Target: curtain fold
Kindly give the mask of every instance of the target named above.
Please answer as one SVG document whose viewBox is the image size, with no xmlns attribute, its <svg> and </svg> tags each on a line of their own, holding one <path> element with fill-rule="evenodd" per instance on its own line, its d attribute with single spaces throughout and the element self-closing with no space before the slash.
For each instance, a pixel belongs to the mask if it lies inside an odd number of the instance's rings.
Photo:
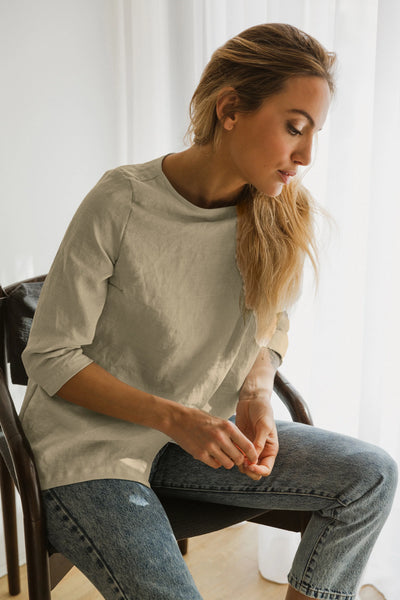
<svg viewBox="0 0 400 600">
<path fill-rule="evenodd" d="M 397 371 L 399 367 L 400 305 L 400 238 L 398 230 L 400 222 L 400 193 L 395 181 L 399 168 L 398 140 L 400 135 L 400 42 L 399 34 L 400 20 L 400 4 L 394 0 L 379 2 L 377 20 L 373 119 L 371 124 L 373 133 L 372 158 L 370 169 L 369 220 L 367 251 L 365 257 L 366 267 L 365 294 L 366 298 L 363 334 L 363 360 L 359 431 L 359 436 L 386 448 L 400 463 L 400 392 L 397 380 Z M 398 490 L 392 512 L 372 555 L 365 579 L 373 583 L 384 592 L 388 600 L 400 598 L 400 585 L 397 574 L 400 563 L 400 551 L 397 534 L 400 530 L 400 495 Z"/>
</svg>

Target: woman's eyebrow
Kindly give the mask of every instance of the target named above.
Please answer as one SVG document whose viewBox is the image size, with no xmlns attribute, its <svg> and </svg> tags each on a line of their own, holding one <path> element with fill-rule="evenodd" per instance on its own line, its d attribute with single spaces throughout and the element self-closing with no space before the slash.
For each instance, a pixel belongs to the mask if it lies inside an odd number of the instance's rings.
<svg viewBox="0 0 400 600">
<path fill-rule="evenodd" d="M 305 111 L 301 109 L 290 109 L 286 112 L 291 113 L 296 113 L 305 116 L 310 123 L 313 128 L 315 128 L 315 123 L 312 117 Z"/>
</svg>

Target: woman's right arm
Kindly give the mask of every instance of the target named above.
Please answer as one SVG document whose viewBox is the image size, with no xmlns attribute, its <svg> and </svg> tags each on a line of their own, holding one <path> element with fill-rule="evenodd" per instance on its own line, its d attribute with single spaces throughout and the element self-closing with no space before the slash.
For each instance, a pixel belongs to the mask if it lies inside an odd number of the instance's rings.
<svg viewBox="0 0 400 600">
<path fill-rule="evenodd" d="M 231 422 L 215 417 L 195 408 L 187 407 L 176 402 L 141 391 L 121 381 L 95 363 L 91 363 L 75 375 L 60 388 L 56 395 L 66 400 L 100 413 L 161 431 L 176 441 L 181 447 L 195 458 L 214 468 L 222 466 L 229 469 L 235 464 L 240 466 L 244 461 L 243 454 L 237 449 L 238 445 L 247 456 L 250 462 L 257 462 L 258 457 L 252 442 Z"/>
</svg>

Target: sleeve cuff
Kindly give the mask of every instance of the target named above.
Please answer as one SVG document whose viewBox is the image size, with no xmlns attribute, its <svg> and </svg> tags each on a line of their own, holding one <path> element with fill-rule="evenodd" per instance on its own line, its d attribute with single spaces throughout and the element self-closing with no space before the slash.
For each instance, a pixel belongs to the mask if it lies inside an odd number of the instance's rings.
<svg viewBox="0 0 400 600">
<path fill-rule="evenodd" d="M 28 371 L 28 376 L 44 389 L 49 396 L 54 396 L 63 385 L 76 374 L 93 362 L 93 360 L 81 352 L 73 356 L 69 357 L 65 361 L 65 356 L 54 358 L 50 361 L 41 361 L 42 364 L 31 365 L 31 367 Z"/>
<path fill-rule="evenodd" d="M 288 345 L 288 337 L 286 333 L 281 331 L 277 330 L 274 334 L 269 343 L 267 347 L 277 353 L 283 359 L 287 351 Z"/>
<path fill-rule="evenodd" d="M 289 320 L 286 311 L 285 311 L 278 314 L 277 327 L 273 335 L 268 343 L 267 347 L 276 352 L 283 359 L 287 351 L 288 347 L 288 337 L 287 333 L 289 329 Z"/>
</svg>

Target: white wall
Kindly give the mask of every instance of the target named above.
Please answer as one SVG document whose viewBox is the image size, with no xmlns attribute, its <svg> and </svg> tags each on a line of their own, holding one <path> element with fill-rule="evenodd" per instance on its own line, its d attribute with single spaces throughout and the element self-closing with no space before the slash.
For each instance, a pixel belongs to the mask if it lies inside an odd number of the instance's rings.
<svg viewBox="0 0 400 600">
<path fill-rule="evenodd" d="M 118 15 L 119 3 L 112 0 L 0 0 L 0 178 L 1 182 L 0 215 L 0 283 L 6 285 L 24 278 L 47 272 L 70 218 L 83 197 L 106 170 L 124 161 L 121 147 L 120 94 L 122 84 L 118 68 L 119 62 Z M 0 532 L 0 575 L 6 573 L 2 531 Z M 21 402 L 23 389 L 15 389 L 16 396 Z M 24 560 L 23 543 L 20 535 L 21 560 Z M 19 514 L 19 530 L 22 534 L 21 518 Z"/>
<path fill-rule="evenodd" d="M 113 0 L 38 0 L 0 0 L 0 50 L 1 72 L 0 117 L 1 121 L 0 162 L 2 189 L 0 204 L 0 280 L 3 285 L 31 275 L 47 271 L 68 222 L 81 200 L 105 170 L 119 163 L 119 76 L 116 68 L 118 48 L 115 38 Z"/>
</svg>

